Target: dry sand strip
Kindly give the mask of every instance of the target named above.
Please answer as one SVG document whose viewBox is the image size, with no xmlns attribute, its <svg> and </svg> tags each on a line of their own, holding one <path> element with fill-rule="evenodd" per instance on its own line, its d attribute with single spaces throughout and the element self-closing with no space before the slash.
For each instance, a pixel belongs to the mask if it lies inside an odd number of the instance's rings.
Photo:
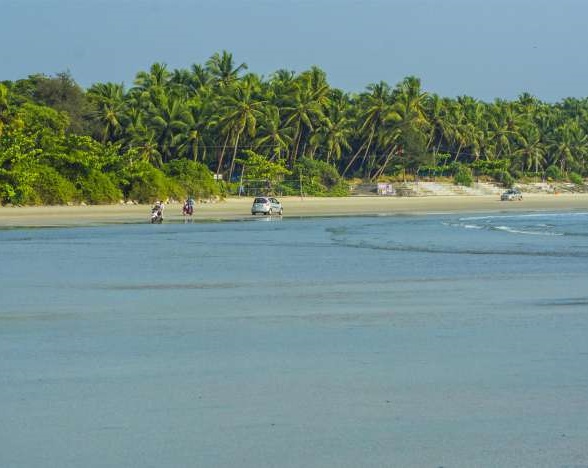
<svg viewBox="0 0 588 468">
<path fill-rule="evenodd" d="M 502 202 L 496 195 L 482 196 L 460 195 L 450 196 L 402 197 L 346 197 L 342 198 L 296 197 L 281 197 L 284 208 L 284 217 L 376 215 L 447 213 L 460 213 L 528 211 L 588 211 L 588 194 L 525 194 L 523 201 Z M 150 216 L 150 206 L 146 205 L 121 205 L 16 207 L 0 207 L 0 227 L 29 227 L 91 225 L 118 223 L 148 223 Z M 231 198 L 221 202 L 198 204 L 193 217 L 194 221 L 227 220 L 251 218 L 250 209 L 253 198 Z M 181 204 L 168 204 L 165 211 L 165 220 L 169 222 L 181 222 L 183 218 L 181 211 Z"/>
</svg>

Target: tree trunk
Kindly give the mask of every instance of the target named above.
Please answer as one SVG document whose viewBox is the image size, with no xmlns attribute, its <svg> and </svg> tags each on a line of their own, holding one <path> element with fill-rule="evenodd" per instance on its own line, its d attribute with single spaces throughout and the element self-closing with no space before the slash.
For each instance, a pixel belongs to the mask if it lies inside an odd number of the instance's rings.
<svg viewBox="0 0 588 468">
<path fill-rule="evenodd" d="M 358 150 L 353 156 L 350 161 L 345 168 L 342 174 L 342 178 L 346 173 L 347 171 L 351 166 L 356 159 L 359 154 L 363 148 L 365 144 L 366 143 L 362 143 L 362 144 Z"/>
<path fill-rule="evenodd" d="M 223 160 L 230 133 L 227 133 L 227 135 L 224 141 L 220 156 L 219 157 L 217 169 L 216 173 L 217 177 L 220 174 Z"/>
<path fill-rule="evenodd" d="M 298 150 L 299 145 L 301 137 L 301 130 L 300 125 L 299 123 L 297 130 L 295 141 L 296 142 L 293 150 L 290 154 L 290 167 L 293 167 L 293 164 L 297 156 Z"/>
<path fill-rule="evenodd" d="M 460 143 L 454 159 L 454 162 L 457 162 L 458 158 L 462 148 L 462 144 Z"/>
<path fill-rule="evenodd" d="M 231 180 L 232 175 L 234 168 L 236 155 L 238 147 L 239 140 L 240 138 L 241 132 L 238 132 L 237 135 L 233 153 L 229 172 L 228 181 L 229 183 Z"/>
<path fill-rule="evenodd" d="M 387 155 L 384 162 L 379 170 L 370 178 L 370 182 L 372 182 L 382 175 L 383 174 L 393 155 L 395 150 L 397 149 L 397 148 L 396 144 Z"/>
<path fill-rule="evenodd" d="M 376 130 L 372 129 L 368 142 L 365 152 L 362 159 L 362 164 L 364 164 L 367 157 L 368 152 L 370 148 L 373 137 L 375 133 L 375 131 Z"/>
</svg>

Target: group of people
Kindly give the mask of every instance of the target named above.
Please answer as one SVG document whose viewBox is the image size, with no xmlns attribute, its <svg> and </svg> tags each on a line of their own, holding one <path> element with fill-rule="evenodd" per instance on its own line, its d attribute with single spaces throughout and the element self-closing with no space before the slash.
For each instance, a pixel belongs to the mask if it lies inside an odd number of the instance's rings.
<svg viewBox="0 0 588 468">
<path fill-rule="evenodd" d="M 164 202 L 160 200 L 157 200 L 151 210 L 152 217 L 151 221 L 161 223 L 163 219 L 163 212 L 165 208 Z M 182 209 L 182 213 L 184 217 L 191 216 L 193 215 L 195 206 L 195 201 L 192 197 L 188 197 L 184 202 Z"/>
</svg>

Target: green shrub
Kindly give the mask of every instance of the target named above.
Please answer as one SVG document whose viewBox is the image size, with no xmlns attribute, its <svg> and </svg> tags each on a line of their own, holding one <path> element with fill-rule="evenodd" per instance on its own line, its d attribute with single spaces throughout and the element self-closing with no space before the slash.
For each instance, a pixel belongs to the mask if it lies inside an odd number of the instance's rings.
<svg viewBox="0 0 588 468">
<path fill-rule="evenodd" d="M 328 195 L 334 197 L 344 197 L 349 195 L 350 191 L 349 184 L 348 184 L 343 180 L 341 180 L 338 182 L 328 190 Z"/>
<path fill-rule="evenodd" d="M 584 181 L 581 175 L 578 174 L 574 172 L 571 172 L 569 175 L 569 180 L 573 183 L 577 185 L 584 185 Z"/>
<path fill-rule="evenodd" d="M 187 194 L 197 199 L 209 198 L 214 196 L 218 196 L 222 193 L 219 185 L 214 179 L 213 174 L 205 164 L 185 159 L 171 161 L 164 166 L 165 173 L 176 181 L 183 189 Z"/>
<path fill-rule="evenodd" d="M 16 196 L 16 192 L 14 187 L 9 183 L 0 183 L 0 204 L 14 203 Z"/>
<path fill-rule="evenodd" d="M 117 202 L 123 198 L 122 192 L 113 179 L 113 175 L 100 172 L 92 169 L 86 177 L 79 178 L 76 185 L 81 194 L 83 200 L 92 204 L 100 204 Z"/>
<path fill-rule="evenodd" d="M 51 167 L 45 166 L 39 166 L 37 170 L 37 174 L 32 186 L 41 203 L 49 205 L 61 205 L 79 199 L 78 194 L 74 185 L 68 180 L 59 174 L 56 170 Z"/>
<path fill-rule="evenodd" d="M 186 197 L 186 190 L 176 181 L 168 177 L 161 171 L 155 168 L 148 163 L 137 163 L 128 174 L 129 180 L 127 188 L 127 197 L 140 203 L 151 203 L 159 199 L 166 199 L 171 198 L 176 200 L 180 200 Z"/>
<path fill-rule="evenodd" d="M 0 185 L 0 199 L 2 204 L 10 203 L 14 205 L 33 205 L 40 204 L 41 201 L 32 184 L 36 178 L 36 174 L 22 168 L 18 165 L 11 171 L 4 171 Z"/>
<path fill-rule="evenodd" d="M 308 195 L 319 196 L 343 196 L 349 194 L 349 188 L 337 171 L 335 167 L 323 161 L 314 160 L 306 158 L 301 158 L 295 166 L 293 173 L 294 179 L 302 182 L 302 192 Z"/>
<path fill-rule="evenodd" d="M 499 170 L 494 173 L 494 179 L 499 182 L 503 184 L 505 187 L 509 188 L 513 186 L 515 182 L 515 180 L 509 172 L 505 170 Z"/>
<path fill-rule="evenodd" d="M 547 168 L 545 172 L 545 176 L 549 179 L 554 180 L 560 180 L 563 178 L 563 174 L 560 168 L 554 165 L 552 165 Z"/>
<path fill-rule="evenodd" d="M 470 187 L 473 183 L 473 179 L 472 172 L 470 168 L 466 166 L 460 165 L 454 175 L 454 185 L 460 185 Z"/>
</svg>

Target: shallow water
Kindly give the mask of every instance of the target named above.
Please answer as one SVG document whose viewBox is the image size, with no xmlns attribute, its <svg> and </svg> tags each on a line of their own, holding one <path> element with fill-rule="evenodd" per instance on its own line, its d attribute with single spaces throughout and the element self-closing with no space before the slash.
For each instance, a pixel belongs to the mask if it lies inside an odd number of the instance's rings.
<svg viewBox="0 0 588 468">
<path fill-rule="evenodd" d="M 239 222 L 0 230 L 0 402 L 0 466 L 132 467 L 237 466 L 241 467 L 474 466 L 588 466 L 588 213 L 533 214 L 468 216 L 452 215 L 287 219 L 261 217 Z"/>
</svg>

